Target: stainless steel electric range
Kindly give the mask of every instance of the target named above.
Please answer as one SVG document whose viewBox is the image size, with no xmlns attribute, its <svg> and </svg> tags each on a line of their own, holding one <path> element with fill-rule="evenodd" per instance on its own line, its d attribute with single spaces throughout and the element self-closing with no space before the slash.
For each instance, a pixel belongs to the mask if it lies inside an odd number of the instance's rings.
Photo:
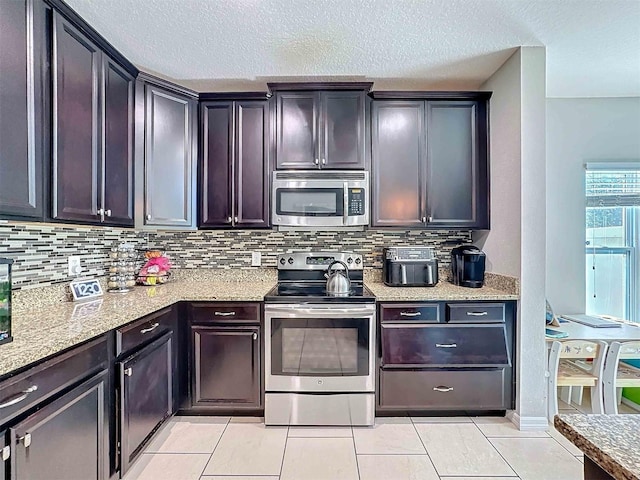
<svg viewBox="0 0 640 480">
<path fill-rule="evenodd" d="M 315 252 L 311 253 L 291 253 L 278 256 L 278 285 L 265 296 L 265 424 L 270 425 L 373 425 L 375 409 L 375 297 L 363 283 L 363 261 L 361 255 L 344 252 Z M 346 296 L 327 295 L 324 275 L 329 265 L 337 259 L 348 265 L 352 289 Z"/>
</svg>

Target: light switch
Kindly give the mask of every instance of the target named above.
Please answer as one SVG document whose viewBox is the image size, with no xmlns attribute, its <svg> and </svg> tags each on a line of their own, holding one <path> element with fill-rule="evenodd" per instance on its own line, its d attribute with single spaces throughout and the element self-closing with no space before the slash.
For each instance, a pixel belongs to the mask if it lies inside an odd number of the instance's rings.
<svg viewBox="0 0 640 480">
<path fill-rule="evenodd" d="M 71 276 L 79 276 L 82 270 L 81 263 L 81 258 L 78 256 L 71 256 L 69 257 L 68 258 L 68 275 Z"/>
</svg>

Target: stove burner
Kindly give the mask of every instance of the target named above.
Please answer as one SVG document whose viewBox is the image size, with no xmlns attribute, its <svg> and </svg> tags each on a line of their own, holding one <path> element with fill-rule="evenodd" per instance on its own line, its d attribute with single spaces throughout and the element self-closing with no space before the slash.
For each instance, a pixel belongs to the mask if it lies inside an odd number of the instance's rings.
<svg viewBox="0 0 640 480">
<path fill-rule="evenodd" d="M 359 302 L 376 301 L 372 292 L 362 284 L 352 284 L 351 289 L 347 294 L 327 294 L 325 282 L 281 282 L 268 293 L 265 297 L 265 301 L 270 302 L 290 302 L 295 300 L 308 302 L 309 301 L 319 302 L 342 301 L 346 300 Z"/>
</svg>

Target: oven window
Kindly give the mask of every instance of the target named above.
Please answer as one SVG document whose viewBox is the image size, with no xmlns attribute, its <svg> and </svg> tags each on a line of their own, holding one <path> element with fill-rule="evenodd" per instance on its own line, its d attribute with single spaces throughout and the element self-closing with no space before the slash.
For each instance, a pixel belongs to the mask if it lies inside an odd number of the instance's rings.
<svg viewBox="0 0 640 480">
<path fill-rule="evenodd" d="M 343 188 L 278 188 L 276 191 L 276 210 L 278 215 L 305 216 L 343 216 L 344 207 Z"/>
<path fill-rule="evenodd" d="M 365 376 L 369 374 L 369 319 L 276 319 L 272 320 L 272 374 L 290 376 Z"/>
</svg>

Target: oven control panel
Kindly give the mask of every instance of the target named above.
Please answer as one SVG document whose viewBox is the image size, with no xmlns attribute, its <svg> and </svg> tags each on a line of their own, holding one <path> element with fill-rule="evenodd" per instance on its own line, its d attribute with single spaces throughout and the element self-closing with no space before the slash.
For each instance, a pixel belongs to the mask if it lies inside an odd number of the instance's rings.
<svg viewBox="0 0 640 480">
<path fill-rule="evenodd" d="M 278 270 L 326 270 L 329 265 L 336 260 L 341 261 L 347 265 L 350 270 L 362 270 L 364 264 L 362 255 L 349 252 L 291 252 L 293 253 L 279 254 L 276 261 Z"/>
<path fill-rule="evenodd" d="M 348 216 L 360 216 L 365 214 L 365 207 L 366 203 L 365 196 L 365 188 L 349 188 L 348 195 Z"/>
</svg>

